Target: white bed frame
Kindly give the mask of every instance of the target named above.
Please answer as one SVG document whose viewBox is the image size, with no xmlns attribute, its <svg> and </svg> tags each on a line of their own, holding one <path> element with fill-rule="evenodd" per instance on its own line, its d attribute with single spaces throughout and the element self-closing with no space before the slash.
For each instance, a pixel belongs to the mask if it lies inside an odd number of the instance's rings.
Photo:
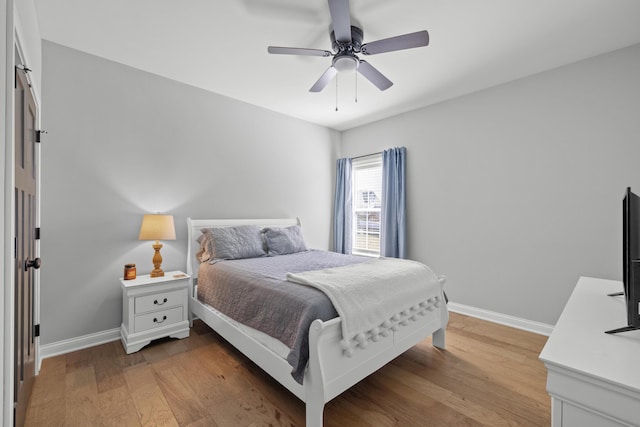
<svg viewBox="0 0 640 427">
<path fill-rule="evenodd" d="M 445 329 L 448 319 L 448 312 L 445 304 L 441 304 L 440 308 L 384 337 L 380 337 L 379 341 L 370 343 L 365 349 L 357 349 L 351 358 L 344 356 L 340 343 L 342 336 L 339 317 L 326 322 L 316 319 L 311 325 L 309 333 L 309 361 L 302 385 L 296 382 L 291 375 L 292 367 L 281 357 L 244 333 L 211 306 L 204 304 L 197 299 L 197 288 L 198 262 L 194 257 L 199 248 L 197 241 L 201 228 L 233 226 L 253 224 L 261 226 L 283 227 L 300 224 L 299 219 L 231 220 L 195 220 L 187 218 L 189 242 L 187 256 L 187 273 L 192 276 L 189 302 L 190 320 L 196 317 L 201 319 L 215 331 L 306 404 L 306 426 L 311 427 L 321 427 L 323 423 L 323 410 L 326 403 L 416 344 L 431 334 L 434 347 L 445 349 Z"/>
</svg>

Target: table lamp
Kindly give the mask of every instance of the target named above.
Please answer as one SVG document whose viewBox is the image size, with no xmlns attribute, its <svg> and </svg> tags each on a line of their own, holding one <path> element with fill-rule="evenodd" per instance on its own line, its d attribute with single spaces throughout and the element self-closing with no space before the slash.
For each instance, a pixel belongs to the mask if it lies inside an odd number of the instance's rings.
<svg viewBox="0 0 640 427">
<path fill-rule="evenodd" d="M 165 275 L 161 268 L 162 258 L 160 251 L 162 245 L 158 240 L 176 240 L 174 220 L 172 215 L 152 214 L 145 214 L 142 220 L 138 240 L 156 240 L 152 246 L 155 252 L 152 260 L 154 267 L 150 274 L 151 277 L 160 277 Z"/>
</svg>

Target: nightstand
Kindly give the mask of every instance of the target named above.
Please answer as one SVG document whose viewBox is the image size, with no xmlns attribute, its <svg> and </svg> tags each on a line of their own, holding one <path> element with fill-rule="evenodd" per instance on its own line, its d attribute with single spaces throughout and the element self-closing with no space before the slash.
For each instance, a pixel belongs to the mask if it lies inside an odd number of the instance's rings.
<svg viewBox="0 0 640 427">
<path fill-rule="evenodd" d="M 138 351 L 153 340 L 164 337 L 185 338 L 189 336 L 188 306 L 188 290 L 190 282 L 190 276 L 180 271 L 165 272 L 165 276 L 152 278 L 148 275 L 141 275 L 133 280 L 120 279 L 123 293 L 123 319 L 121 327 L 121 340 L 127 354 Z"/>
</svg>

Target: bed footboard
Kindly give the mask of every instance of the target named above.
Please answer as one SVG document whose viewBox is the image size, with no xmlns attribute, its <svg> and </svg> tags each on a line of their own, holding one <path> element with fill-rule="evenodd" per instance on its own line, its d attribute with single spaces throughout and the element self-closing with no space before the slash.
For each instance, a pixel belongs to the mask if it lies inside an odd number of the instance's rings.
<svg viewBox="0 0 640 427">
<path fill-rule="evenodd" d="M 337 318 L 327 321 L 315 320 L 310 327 L 309 340 L 309 360 L 303 385 L 296 383 L 290 373 L 292 368 L 285 360 L 280 358 L 257 342 L 242 333 L 215 310 L 197 300 L 195 286 L 190 295 L 190 317 L 197 316 L 306 404 L 306 426 L 311 427 L 321 427 L 323 423 L 323 411 L 326 403 L 430 335 L 433 335 L 433 345 L 439 348 L 445 348 L 445 329 L 448 318 L 446 306 L 441 307 L 440 311 L 431 313 L 418 321 L 407 325 L 375 342 L 369 342 L 366 348 L 358 348 L 351 357 L 345 357 L 340 342 L 342 338 L 341 321 Z"/>
<path fill-rule="evenodd" d="M 375 342 L 368 342 L 367 348 L 358 348 L 351 357 L 344 356 L 340 343 L 342 336 L 340 318 L 325 322 L 316 319 L 311 325 L 309 338 L 309 362 L 304 381 L 307 427 L 322 427 L 324 405 L 329 401 L 424 339 L 432 334 L 434 347 L 445 348 L 445 330 L 448 314 L 445 307 L 436 312 L 402 328 Z"/>
</svg>

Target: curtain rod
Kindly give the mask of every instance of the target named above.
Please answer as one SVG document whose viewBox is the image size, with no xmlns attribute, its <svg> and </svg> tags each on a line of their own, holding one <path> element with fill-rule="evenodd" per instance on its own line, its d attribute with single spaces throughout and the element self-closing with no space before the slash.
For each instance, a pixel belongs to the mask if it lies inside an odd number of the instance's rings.
<svg viewBox="0 0 640 427">
<path fill-rule="evenodd" d="M 359 156 L 353 157 L 350 159 L 357 159 L 365 157 L 377 155 L 382 154 L 382 152 L 375 152 L 377 153 L 373 153 Z"/>
</svg>

